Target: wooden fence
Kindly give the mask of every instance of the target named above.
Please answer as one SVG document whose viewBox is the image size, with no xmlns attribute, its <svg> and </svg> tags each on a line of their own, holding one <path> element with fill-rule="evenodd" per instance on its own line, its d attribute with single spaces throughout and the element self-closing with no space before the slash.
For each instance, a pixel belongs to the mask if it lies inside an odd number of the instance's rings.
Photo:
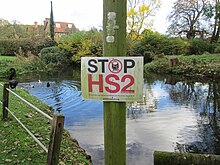
<svg viewBox="0 0 220 165">
<path fill-rule="evenodd" d="M 60 114 L 55 115 L 52 117 L 42 111 L 17 94 L 13 91 L 9 89 L 9 84 L 5 83 L 7 84 L 0 84 L 3 88 L 3 100 L 1 101 L 0 102 L 2 105 L 3 113 L 2 120 L 7 120 L 8 116 L 8 111 L 22 127 L 33 139 L 47 154 L 47 165 L 56 165 L 58 164 L 60 148 L 61 143 L 62 139 L 62 134 L 64 126 L 64 116 Z M 14 114 L 8 107 L 9 103 L 9 96 L 10 92 L 12 94 L 31 107 L 39 113 L 50 120 L 52 124 L 51 134 L 50 136 L 50 140 L 48 148 L 43 145 L 35 136 Z"/>
</svg>

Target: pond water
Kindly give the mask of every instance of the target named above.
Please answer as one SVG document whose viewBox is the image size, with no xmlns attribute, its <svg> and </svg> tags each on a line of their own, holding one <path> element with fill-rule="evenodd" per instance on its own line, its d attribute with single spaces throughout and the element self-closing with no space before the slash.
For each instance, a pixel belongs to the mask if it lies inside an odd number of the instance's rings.
<svg viewBox="0 0 220 165">
<path fill-rule="evenodd" d="M 142 103 L 127 104 L 127 119 L 126 123 L 127 137 L 126 141 L 127 155 L 127 165 L 153 165 L 153 152 L 156 150 L 167 151 L 220 154 L 220 81 L 215 80 L 202 80 L 184 79 L 179 77 L 167 76 L 145 75 L 144 90 L 145 98 Z M 103 103 L 100 101 L 94 101 L 82 100 L 80 81 L 80 72 L 76 70 L 64 72 L 57 74 L 49 75 L 37 74 L 20 77 L 20 82 L 19 87 L 27 89 L 30 93 L 54 108 L 55 113 L 61 112 L 65 117 L 65 127 L 70 133 L 72 137 L 77 139 L 81 147 L 85 149 L 87 153 L 92 156 L 92 160 L 95 165 L 100 165 L 104 164 L 104 147 L 103 112 Z M 50 87 L 46 87 L 47 82 L 50 82 Z"/>
</svg>

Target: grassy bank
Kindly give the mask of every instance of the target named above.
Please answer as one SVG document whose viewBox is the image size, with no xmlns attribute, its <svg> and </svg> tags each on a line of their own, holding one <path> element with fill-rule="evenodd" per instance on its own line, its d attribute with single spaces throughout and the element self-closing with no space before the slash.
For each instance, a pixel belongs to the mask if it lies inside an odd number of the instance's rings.
<svg viewBox="0 0 220 165">
<path fill-rule="evenodd" d="M 5 77 L 5 74 L 6 76 L 9 72 L 10 66 L 14 65 L 13 64 L 13 61 L 17 60 L 16 59 L 16 57 L 14 56 L 0 56 L 0 69 L 1 67 L 0 72 L 0 77 Z"/>
<path fill-rule="evenodd" d="M 49 73 L 54 72 L 58 72 L 65 68 L 65 67 L 69 65 L 64 64 L 64 65 L 54 63 L 50 63 L 46 64 L 45 63 L 39 56 L 30 55 L 26 57 L 27 56 L 20 55 L 16 55 L 18 56 L 0 56 L 0 69 L 1 67 L 0 73 L 0 77 L 5 78 L 7 78 L 9 75 L 9 71 L 11 67 L 15 68 L 17 75 L 19 75 L 33 72 L 36 73 L 45 72 Z"/>
<path fill-rule="evenodd" d="M 202 55 L 194 55 L 186 56 L 180 55 L 182 56 L 176 56 L 177 60 L 177 62 L 173 67 L 169 66 L 169 56 L 165 56 L 161 58 L 156 59 L 150 63 L 145 64 L 145 71 L 148 72 L 160 73 L 160 74 L 164 73 L 165 74 L 172 74 L 190 76 L 201 77 L 220 78 L 220 54 L 204 54 Z"/>
<path fill-rule="evenodd" d="M 0 77 L 8 77 L 10 68 L 12 68 L 12 67 L 16 69 L 17 74 L 22 74 L 35 71 L 41 70 L 41 68 L 44 68 L 45 70 L 45 64 L 43 67 L 38 57 L 36 56 L 29 57 L 19 56 L 0 56 L 0 69 L 1 67 L 0 73 Z"/>
<path fill-rule="evenodd" d="M 0 103 L 1 108 L 0 109 L 0 164 L 33 164 L 40 165 L 46 164 L 46 157 L 47 155 L 44 150 L 39 147 L 37 143 L 32 139 L 13 117 L 9 113 L 9 119 L 6 121 L 2 121 L 2 107 Z M 30 129 L 33 134 L 47 147 L 48 146 L 51 126 L 49 120 L 44 117 L 14 96 L 11 93 L 10 96 L 9 109 L 23 122 L 26 127 Z M 60 160 L 61 165 L 65 164 L 88 165 L 92 164 L 89 156 L 85 152 L 78 144 L 76 140 L 71 138 L 68 132 L 65 130 L 63 134 L 63 138 L 61 147 Z M 40 109 L 51 116 L 52 116 L 52 112 L 50 107 L 40 101 L 35 97 L 29 95 L 29 93 L 23 90 L 16 89 L 16 93 L 17 93 L 21 96 Z M 0 92 L 1 90 L 0 100 L 2 100 L 2 86 L 0 86 Z"/>
</svg>

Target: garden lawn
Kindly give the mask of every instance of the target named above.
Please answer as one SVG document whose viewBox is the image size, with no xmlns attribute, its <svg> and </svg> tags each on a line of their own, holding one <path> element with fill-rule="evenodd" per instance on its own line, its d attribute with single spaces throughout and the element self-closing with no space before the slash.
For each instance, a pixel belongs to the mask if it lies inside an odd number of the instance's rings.
<svg viewBox="0 0 220 165">
<path fill-rule="evenodd" d="M 8 120 L 4 121 L 2 119 L 2 106 L 0 103 L 0 164 L 31 164 L 42 165 L 46 164 L 47 155 L 45 151 L 35 142 L 12 116 L 9 112 Z M 48 148 L 49 140 L 51 129 L 51 125 L 49 120 L 34 110 L 10 93 L 9 108 L 38 139 Z M 71 138 L 68 132 L 64 130 L 59 162 L 60 165 L 66 164 L 83 165 L 88 165 L 92 164 L 91 159 L 85 152 L 78 144 L 76 140 Z M 35 105 L 44 112 L 52 116 L 53 114 L 50 107 L 45 104 L 39 100 L 35 97 L 29 95 L 29 93 L 25 91 L 20 89 L 16 89 L 16 93 L 24 98 L 34 105 Z M 3 88 L 0 84 L 0 99 L 2 102 L 2 96 Z"/>
</svg>

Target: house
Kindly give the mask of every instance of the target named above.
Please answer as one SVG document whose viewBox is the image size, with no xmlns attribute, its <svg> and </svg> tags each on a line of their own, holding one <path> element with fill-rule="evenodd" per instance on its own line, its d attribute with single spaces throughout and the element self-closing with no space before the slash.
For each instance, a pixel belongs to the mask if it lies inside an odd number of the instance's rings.
<svg viewBox="0 0 220 165">
<path fill-rule="evenodd" d="M 54 22 L 54 26 L 55 26 L 54 28 L 55 38 L 58 37 L 63 36 L 61 35 L 66 35 L 66 34 L 78 31 L 78 30 L 73 23 L 63 22 Z M 49 32 L 50 30 L 50 20 L 49 18 L 45 18 L 44 23 L 44 30 L 45 32 Z"/>
</svg>

